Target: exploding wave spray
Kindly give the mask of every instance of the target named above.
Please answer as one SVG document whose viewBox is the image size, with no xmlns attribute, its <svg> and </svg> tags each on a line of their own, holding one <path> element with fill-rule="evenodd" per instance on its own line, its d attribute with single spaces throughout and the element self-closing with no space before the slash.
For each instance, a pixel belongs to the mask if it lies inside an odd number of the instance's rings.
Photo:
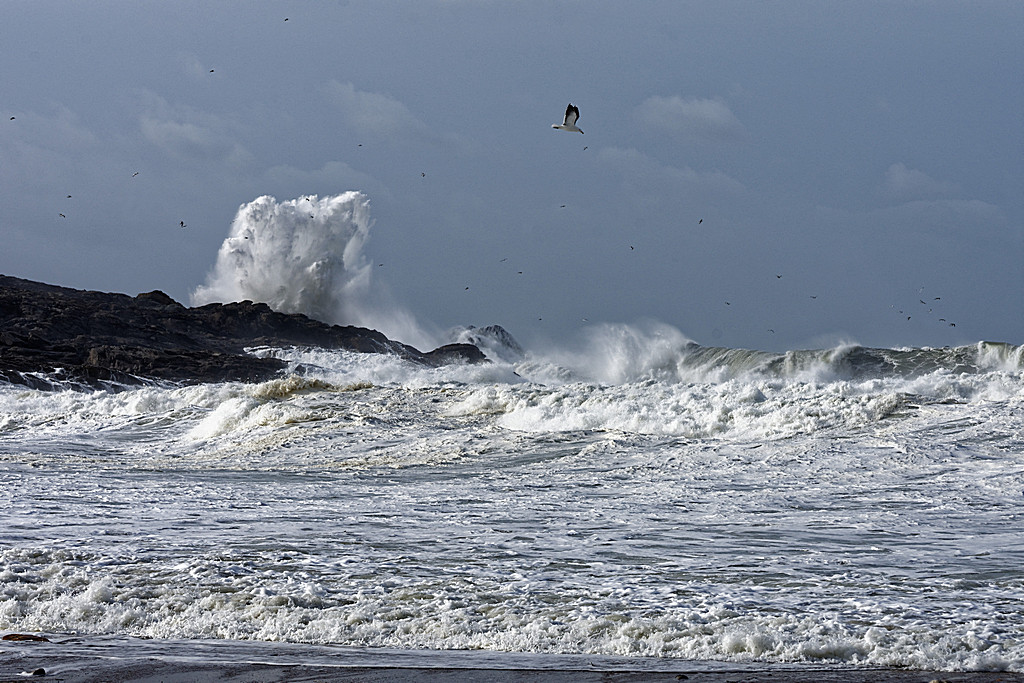
<svg viewBox="0 0 1024 683">
<path fill-rule="evenodd" d="M 274 197 L 263 196 L 241 206 L 219 251 L 216 263 L 205 284 L 196 288 L 191 297 L 192 305 L 247 300 L 266 303 L 275 310 L 287 313 L 300 313 L 327 323 L 357 325 L 377 329 L 392 338 L 426 349 L 434 346 L 434 336 L 424 331 L 411 314 L 396 306 L 381 286 L 371 287 L 371 268 L 361 251 L 372 227 L 368 197 L 358 192 L 350 192 L 321 198 L 311 195 L 278 203 Z"/>
</svg>

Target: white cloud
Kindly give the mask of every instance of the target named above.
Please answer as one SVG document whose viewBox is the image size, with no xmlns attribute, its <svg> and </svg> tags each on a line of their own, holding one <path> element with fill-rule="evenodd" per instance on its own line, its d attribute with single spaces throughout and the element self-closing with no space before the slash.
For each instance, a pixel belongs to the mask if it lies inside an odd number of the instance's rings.
<svg viewBox="0 0 1024 683">
<path fill-rule="evenodd" d="M 59 171 L 65 171 L 77 165 L 78 159 L 88 158 L 93 165 L 97 150 L 101 149 L 105 141 L 85 124 L 75 112 L 64 106 L 51 113 L 40 113 L 33 111 L 18 112 L 15 125 L 5 125 L 0 130 L 0 178 L 4 184 L 31 177 L 49 177 Z"/>
<path fill-rule="evenodd" d="M 636 107 L 634 111 L 634 116 L 643 129 L 656 133 L 664 133 L 702 141 L 737 141 L 746 139 L 746 131 L 743 125 L 724 102 L 718 99 L 684 99 L 678 96 L 666 97 L 652 96 Z"/>
<path fill-rule="evenodd" d="M 183 148 L 190 147 L 199 149 L 216 146 L 219 142 L 216 136 L 208 129 L 195 124 L 175 121 L 161 120 L 147 116 L 143 116 L 140 121 L 140 128 L 143 135 L 150 142 L 169 151 L 173 151 Z"/>
<path fill-rule="evenodd" d="M 891 196 L 901 199 L 919 199 L 931 197 L 937 197 L 956 193 L 959 189 L 955 184 L 936 180 L 921 171 L 908 168 L 902 163 L 895 163 L 890 166 L 885 175 L 885 191 Z"/>
<path fill-rule="evenodd" d="M 253 158 L 250 152 L 235 139 L 237 125 L 220 117 L 183 106 L 172 106 L 159 96 L 148 94 L 144 97 L 146 112 L 139 117 L 139 128 L 144 139 L 172 156 L 181 159 L 219 160 L 235 168 L 249 163 Z"/>
<path fill-rule="evenodd" d="M 372 176 L 356 170 L 346 163 L 338 161 L 329 161 L 317 170 L 307 170 L 288 165 L 280 165 L 269 168 L 263 175 L 263 179 L 279 194 L 301 195 L 308 193 L 330 194 L 350 190 L 362 191 L 376 198 L 390 198 L 390 194 L 385 186 L 378 180 Z"/>
<path fill-rule="evenodd" d="M 689 167 L 680 168 L 663 164 L 633 148 L 625 148 L 609 147 L 601 150 L 599 154 L 601 159 L 622 173 L 627 186 L 646 193 L 653 192 L 657 194 L 683 191 L 723 195 L 734 195 L 745 191 L 745 185 L 721 171 L 703 172 L 697 171 Z"/>
<path fill-rule="evenodd" d="M 324 91 L 329 100 L 339 109 L 348 124 L 360 133 L 385 137 L 430 135 L 427 126 L 413 115 L 403 103 L 387 95 L 379 93 L 357 90 L 352 83 L 342 83 L 332 80 L 324 87 Z"/>
<path fill-rule="evenodd" d="M 183 70 L 190 77 L 196 79 L 204 79 L 208 81 L 210 78 L 211 68 L 200 60 L 198 56 L 191 54 L 181 53 L 179 57 Z"/>
</svg>

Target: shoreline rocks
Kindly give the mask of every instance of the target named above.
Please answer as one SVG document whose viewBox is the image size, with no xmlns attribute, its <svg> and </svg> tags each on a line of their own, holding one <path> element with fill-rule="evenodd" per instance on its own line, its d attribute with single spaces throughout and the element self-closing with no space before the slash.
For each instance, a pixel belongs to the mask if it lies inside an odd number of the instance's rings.
<svg viewBox="0 0 1024 683">
<path fill-rule="evenodd" d="M 458 362 L 475 363 L 487 361 L 482 351 L 470 344 L 449 344 L 425 353 L 366 328 L 325 324 L 300 314 L 278 313 L 265 304 L 248 301 L 188 308 L 159 290 L 134 296 L 73 289 L 0 275 L 0 381 L 44 389 L 75 387 L 100 388 L 158 382 L 197 383 L 231 381 L 261 382 L 277 375 L 287 366 L 281 359 L 254 357 L 243 350 L 250 346 L 304 346 L 396 355 L 410 361 L 435 366 Z"/>
</svg>

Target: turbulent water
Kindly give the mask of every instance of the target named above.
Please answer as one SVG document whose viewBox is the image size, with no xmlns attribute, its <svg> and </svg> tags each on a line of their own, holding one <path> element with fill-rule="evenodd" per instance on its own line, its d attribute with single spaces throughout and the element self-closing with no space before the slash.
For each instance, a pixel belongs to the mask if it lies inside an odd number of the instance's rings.
<svg viewBox="0 0 1024 683">
<path fill-rule="evenodd" d="M 297 372 L 268 383 L 133 388 L 118 392 L 41 392 L 0 386 L 0 629 L 189 638 L 279 640 L 407 649 L 423 648 L 743 660 L 840 662 L 951 670 L 1024 668 L 1024 358 L 1021 347 L 987 344 L 956 349 L 891 351 L 853 348 L 777 354 L 697 347 L 673 330 L 605 326 L 573 354 L 523 355 L 492 338 L 493 364 L 428 369 L 386 356 L 306 349 L 256 349 L 292 361 Z"/>
<path fill-rule="evenodd" d="M 886 665 L 929 670 L 1024 670 L 1024 347 L 989 343 L 950 349 L 868 349 L 855 346 L 780 354 L 697 346 L 672 327 L 593 325 L 587 338 L 571 348 L 522 350 L 501 328 L 461 329 L 452 340 L 477 343 L 493 363 L 428 368 L 388 356 L 308 349 L 252 349 L 290 361 L 291 372 L 270 383 L 132 387 L 119 391 L 40 391 L 0 384 L 0 630 L 157 638 L 286 641 L 408 651 L 426 649 L 721 660 Z M 371 224 L 362 194 L 277 202 L 267 196 L 241 208 L 207 284 L 196 291 L 196 302 L 248 298 L 327 319 L 373 311 L 373 292 L 360 250 Z M 402 322 L 405 314 L 378 310 L 378 319 Z"/>
</svg>

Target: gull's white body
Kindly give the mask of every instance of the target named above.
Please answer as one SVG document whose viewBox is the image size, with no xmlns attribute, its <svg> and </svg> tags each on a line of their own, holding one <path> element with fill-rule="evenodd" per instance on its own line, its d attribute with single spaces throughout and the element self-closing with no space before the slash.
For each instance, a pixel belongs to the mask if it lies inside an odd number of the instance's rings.
<svg viewBox="0 0 1024 683">
<path fill-rule="evenodd" d="M 562 125 L 554 124 L 553 123 L 552 128 L 572 132 L 578 132 L 582 134 L 584 132 L 575 125 L 579 117 L 579 111 L 577 107 L 570 103 L 566 110 Z"/>
</svg>

